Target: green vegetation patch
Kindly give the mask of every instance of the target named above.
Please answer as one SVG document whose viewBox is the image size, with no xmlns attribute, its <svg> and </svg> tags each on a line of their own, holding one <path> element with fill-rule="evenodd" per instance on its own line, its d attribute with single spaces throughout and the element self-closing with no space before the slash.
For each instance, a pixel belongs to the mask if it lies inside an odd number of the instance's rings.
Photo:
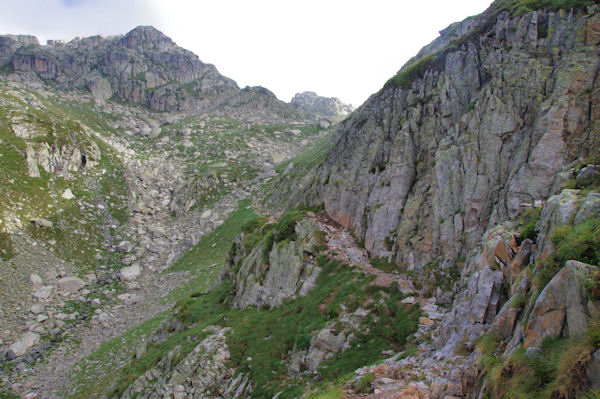
<svg viewBox="0 0 600 399">
<path fill-rule="evenodd" d="M 541 214 L 542 208 L 533 208 L 527 210 L 520 215 L 519 220 L 519 226 L 521 233 L 522 239 L 530 239 L 534 241 L 536 240 L 537 234 L 535 230 L 535 226 L 539 219 Z"/>
<path fill-rule="evenodd" d="M 6 261 L 12 259 L 14 256 L 14 249 L 11 236 L 9 233 L 4 232 L 0 232 L 0 259 Z"/>
<path fill-rule="evenodd" d="M 380 270 L 387 272 L 392 272 L 397 270 L 397 265 L 393 262 L 388 261 L 387 258 L 379 257 L 373 257 L 370 262 L 372 266 Z"/>
<path fill-rule="evenodd" d="M 535 355 L 526 355 L 526 348 L 519 348 L 512 355 L 505 359 L 497 359 L 489 364 L 486 370 L 488 380 L 487 397 L 491 399 L 577 398 L 598 397 L 596 392 L 590 391 L 589 379 L 585 376 L 585 369 L 591 361 L 591 356 L 598 348 L 598 341 L 595 337 L 600 336 L 600 330 L 597 324 L 592 324 L 584 337 L 575 337 L 545 340 L 541 348 L 541 352 Z"/>
<path fill-rule="evenodd" d="M 557 228 L 553 234 L 551 239 L 556 248 L 552 254 L 539 260 L 536 269 L 537 273 L 534 282 L 537 289 L 541 291 L 558 271 L 562 268 L 567 260 L 575 260 L 589 264 L 596 265 L 600 264 L 600 218 L 594 218 L 586 221 L 574 227 L 571 225 L 567 225 Z"/>
<path fill-rule="evenodd" d="M 407 89 L 416 79 L 422 79 L 428 70 L 433 70 L 440 71 L 444 69 L 445 65 L 445 60 L 448 53 L 459 50 L 459 47 L 455 45 L 449 45 L 443 49 L 421 58 L 399 71 L 395 76 L 388 80 L 384 86 L 384 88 L 391 86 Z"/>
<path fill-rule="evenodd" d="M 105 133 L 113 131 L 103 114 L 95 112 L 91 104 L 74 103 L 22 89 L 0 90 L 0 97 L 4 102 L 0 109 L 0 184 L 3 188 L 0 198 L 0 224 L 7 229 L 22 225 L 37 240 L 42 240 L 62 258 L 69 259 L 84 269 L 92 269 L 100 260 L 105 264 L 119 264 L 116 255 L 108 251 L 111 235 L 118 234 L 120 226 L 128 219 L 127 200 L 127 189 L 123 176 L 123 168 L 116 153 L 101 140 L 91 133 L 90 128 Z M 29 142 L 35 148 L 39 145 L 47 145 L 61 152 L 61 145 L 80 149 L 89 156 L 88 150 L 97 147 L 100 151 L 99 165 L 85 174 L 79 171 L 72 172 L 67 175 L 51 174 L 39 167 L 40 177 L 30 177 L 26 165 L 25 150 Z M 53 228 L 40 229 L 29 224 L 31 219 L 44 218 L 53 222 Z M 14 122 L 23 125 L 31 137 L 26 139 L 16 136 L 11 129 Z M 76 196 L 72 201 L 61 198 L 62 192 L 69 187 Z M 35 107 L 30 106 L 26 101 L 35 102 Z M 97 173 L 102 169 L 106 173 Z M 103 210 L 98 207 L 102 203 Z"/>
<path fill-rule="evenodd" d="M 507 11 L 514 16 L 520 16 L 533 11 L 544 9 L 555 11 L 561 9 L 577 9 L 592 5 L 597 4 L 597 1 L 591 0 L 495 0 L 491 7 L 492 12 L 496 15 L 503 11 Z"/>
<path fill-rule="evenodd" d="M 169 272 L 188 271 L 197 272 L 196 277 L 189 282 L 178 287 L 169 293 L 165 300 L 177 300 L 183 298 L 191 292 L 205 291 L 218 273 L 236 236 L 242 231 L 242 227 L 251 225 L 261 219 L 253 211 L 250 199 L 244 199 L 238 205 L 238 209 L 229 216 L 223 224 L 210 233 L 203 236 L 196 245 L 177 260 L 170 268 Z"/>
<path fill-rule="evenodd" d="M 382 358 L 381 351 L 385 349 L 402 350 L 415 329 L 420 312 L 417 306 L 401 305 L 402 295 L 393 288 L 372 287 L 369 283 L 372 279 L 355 269 L 321 255 L 317 261 L 322 270 L 315 288 L 305 297 L 285 300 L 282 305 L 271 309 L 252 307 L 237 309 L 231 308 L 231 299 L 234 295 L 234 286 L 228 281 L 209 293 L 195 292 L 178 302 L 175 308 L 176 317 L 185 327 L 169 336 L 165 342 L 151 346 L 144 357 L 131 363 L 123 370 L 112 394 L 118 395 L 138 377 L 155 365 L 159 359 L 175 346 L 180 345 L 178 359 L 182 358 L 194 348 L 204 336 L 203 329 L 209 325 L 218 325 L 231 328 L 228 334 L 227 341 L 231 356 L 229 365 L 238 371 L 249 374 L 254 382 L 253 398 L 269 398 L 282 391 L 280 398 L 298 397 L 312 384 L 320 385 L 336 380 L 362 366 L 376 362 Z M 371 312 L 356 331 L 351 331 L 355 336 L 350 349 L 333 357 L 322 364 L 316 377 L 309 375 L 292 378 L 288 376 L 287 363 L 294 352 L 307 349 L 315 333 L 329 325 L 336 331 L 340 331 L 345 327 L 338 319 L 343 310 L 355 311 L 360 305 Z"/>
<path fill-rule="evenodd" d="M 229 216 L 222 225 L 218 227 L 212 232 L 202 237 L 196 245 L 177 260 L 168 271 L 174 272 L 188 270 L 192 271 L 214 264 L 222 264 L 229 249 L 235 237 L 242 231 L 242 227 L 250 225 L 259 219 L 252 209 L 250 199 L 244 199 L 238 203 L 238 209 Z"/>
</svg>

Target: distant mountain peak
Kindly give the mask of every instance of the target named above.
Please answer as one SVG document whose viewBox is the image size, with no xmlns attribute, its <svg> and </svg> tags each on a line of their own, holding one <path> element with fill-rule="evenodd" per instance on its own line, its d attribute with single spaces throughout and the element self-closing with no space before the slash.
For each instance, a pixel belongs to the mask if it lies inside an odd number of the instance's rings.
<svg viewBox="0 0 600 399">
<path fill-rule="evenodd" d="M 327 97 L 319 96 L 316 92 L 310 91 L 303 91 L 305 92 L 298 93 L 291 99 L 291 104 L 319 117 L 345 116 L 352 112 L 355 108 L 351 105 L 343 103 L 341 100 L 335 97 Z"/>
<path fill-rule="evenodd" d="M 177 46 L 171 39 L 158 29 L 152 26 L 138 26 L 123 36 L 120 42 L 124 47 L 131 48 L 137 48 L 142 47 L 145 51 L 149 45 L 154 50 L 164 51 Z"/>
</svg>

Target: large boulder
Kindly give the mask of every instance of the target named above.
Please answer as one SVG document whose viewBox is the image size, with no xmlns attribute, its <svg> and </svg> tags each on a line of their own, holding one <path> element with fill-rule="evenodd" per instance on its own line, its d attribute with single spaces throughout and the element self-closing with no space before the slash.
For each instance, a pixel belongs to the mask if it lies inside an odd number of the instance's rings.
<svg viewBox="0 0 600 399">
<path fill-rule="evenodd" d="M 74 293 L 80 290 L 85 286 L 85 282 L 80 278 L 73 276 L 68 277 L 64 277 L 58 280 L 58 286 L 61 291 L 68 293 Z"/>
<path fill-rule="evenodd" d="M 40 274 L 31 273 L 29 279 L 29 283 L 32 289 L 35 291 L 39 290 L 43 285 L 41 276 L 38 275 Z"/>
<path fill-rule="evenodd" d="M 34 297 L 37 299 L 44 300 L 49 298 L 52 292 L 53 288 L 53 286 L 43 286 L 37 290 L 34 294 Z"/>
<path fill-rule="evenodd" d="M 121 281 L 131 281 L 139 277 L 141 271 L 139 265 L 132 265 L 134 266 L 125 267 L 120 270 L 119 275 Z"/>
<path fill-rule="evenodd" d="M 32 219 L 31 222 L 36 226 L 42 228 L 53 228 L 53 222 L 49 220 L 41 218 L 35 218 L 37 219 Z"/>
<path fill-rule="evenodd" d="M 566 262 L 564 267 L 556 274 L 539 295 L 531 313 L 524 334 L 524 347 L 539 347 L 545 338 L 556 338 L 562 336 L 580 336 L 585 332 L 590 316 L 588 309 L 588 300 L 584 286 L 584 282 L 591 272 L 598 271 L 598 267 L 585 264 L 581 262 L 571 260 Z"/>
<path fill-rule="evenodd" d="M 31 347 L 39 343 L 40 339 L 40 335 L 33 332 L 27 332 L 19 339 L 12 344 L 9 348 L 7 355 L 7 357 L 12 358 L 23 356 L 27 351 Z"/>
<path fill-rule="evenodd" d="M 127 253 L 131 251 L 135 246 L 134 244 L 129 241 L 122 241 L 118 244 L 117 249 L 118 251 Z"/>
</svg>

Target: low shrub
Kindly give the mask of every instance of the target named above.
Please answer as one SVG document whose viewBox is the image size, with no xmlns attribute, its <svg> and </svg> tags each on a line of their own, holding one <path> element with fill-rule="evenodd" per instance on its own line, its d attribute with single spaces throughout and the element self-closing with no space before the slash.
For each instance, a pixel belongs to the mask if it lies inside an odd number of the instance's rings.
<svg viewBox="0 0 600 399">
<path fill-rule="evenodd" d="M 531 208 L 522 213 L 519 218 L 519 225 L 521 228 L 521 234 L 522 239 L 530 239 L 533 241 L 535 241 L 537 234 L 535 230 L 535 226 L 539 219 L 541 214 L 541 208 Z"/>
<path fill-rule="evenodd" d="M 356 390 L 357 392 L 365 394 L 368 394 L 373 392 L 373 388 L 371 385 L 375 379 L 375 375 L 372 373 L 367 373 L 360 378 L 360 380 L 357 385 Z"/>
<path fill-rule="evenodd" d="M 552 278 L 564 265 L 567 260 L 575 260 L 594 265 L 600 264 L 600 218 L 594 218 L 586 221 L 576 226 L 566 225 L 556 229 L 551 239 L 556 248 L 552 254 L 538 261 L 536 269 L 537 273 L 534 282 L 537 289 L 541 291 Z"/>
</svg>

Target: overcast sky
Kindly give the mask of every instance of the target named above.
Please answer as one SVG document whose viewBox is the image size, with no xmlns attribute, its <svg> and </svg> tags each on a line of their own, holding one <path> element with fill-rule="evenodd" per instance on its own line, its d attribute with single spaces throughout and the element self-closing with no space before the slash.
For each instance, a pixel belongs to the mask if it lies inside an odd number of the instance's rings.
<svg viewBox="0 0 600 399">
<path fill-rule="evenodd" d="M 385 83 L 401 66 L 421 48 L 439 35 L 439 31 L 451 23 L 482 12 L 492 0 L 368 0 L 362 1 L 344 0 L 63 0 L 0 0 L 0 33 L 34 34 L 44 43 L 48 39 L 70 39 L 79 36 L 123 34 L 139 25 L 154 25 L 179 45 L 196 53 L 202 61 L 214 64 L 222 74 L 235 80 L 242 87 L 260 85 L 272 90 L 281 100 L 289 101 L 296 92 L 310 90 L 322 95 L 339 97 L 343 101 L 358 106 Z"/>
</svg>

